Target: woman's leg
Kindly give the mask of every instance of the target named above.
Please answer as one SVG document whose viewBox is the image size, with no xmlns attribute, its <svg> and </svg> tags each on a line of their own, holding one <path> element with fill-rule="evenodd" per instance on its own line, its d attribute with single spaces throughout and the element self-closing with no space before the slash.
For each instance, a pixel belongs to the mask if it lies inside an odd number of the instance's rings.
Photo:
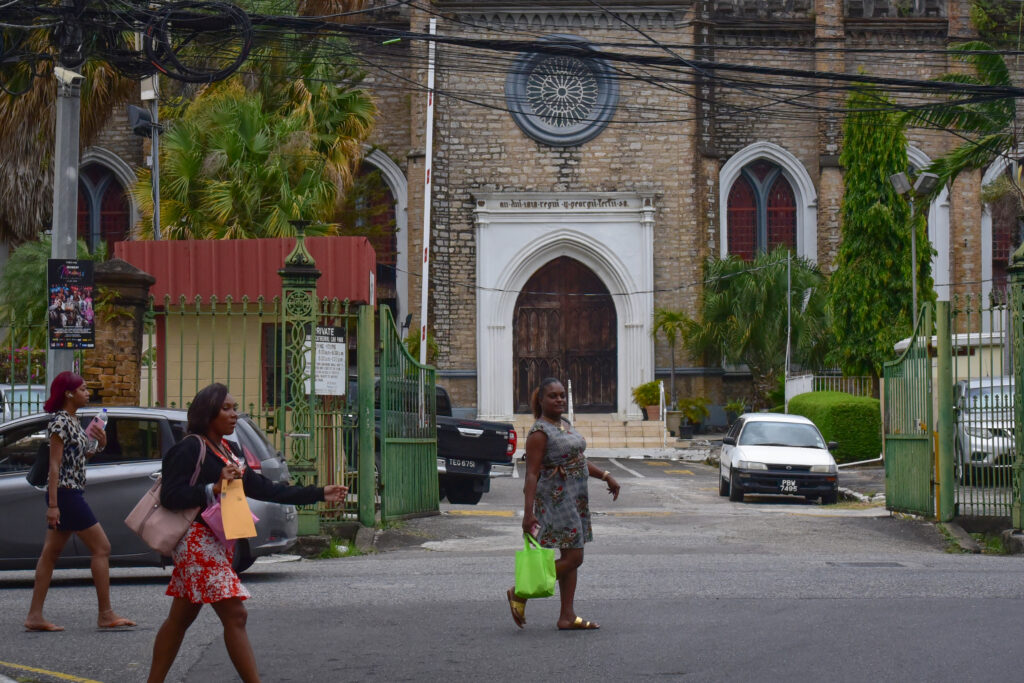
<svg viewBox="0 0 1024 683">
<path fill-rule="evenodd" d="M 583 548 L 566 548 L 561 550 L 560 558 L 555 562 L 556 574 L 559 585 L 559 592 L 561 609 L 558 621 L 558 626 L 563 628 L 572 625 L 576 618 L 574 610 L 574 597 L 577 579 L 577 571 L 583 560 Z"/>
<path fill-rule="evenodd" d="M 148 683 L 162 683 L 170 669 L 179 650 L 185 634 L 188 629 L 200 612 L 202 605 L 193 603 L 184 598 L 174 597 L 169 614 L 158 631 L 153 648 L 153 656 L 148 679 Z"/>
<path fill-rule="evenodd" d="M 111 546 L 100 524 L 97 523 L 86 529 L 76 533 L 90 551 L 91 557 L 90 568 L 97 596 L 98 606 L 98 626 L 102 628 L 118 626 L 135 626 L 134 622 L 118 616 L 112 609 L 110 597 L 109 560 Z"/>
<path fill-rule="evenodd" d="M 64 629 L 47 621 L 43 616 L 43 607 L 56 563 L 67 541 L 71 537 L 71 532 L 48 529 L 45 539 L 43 548 L 36 566 L 33 593 L 29 611 L 24 624 L 25 628 L 32 630 L 51 631 L 58 631 Z"/>
<path fill-rule="evenodd" d="M 244 683 L 259 683 L 260 679 L 255 661 L 255 657 L 246 631 L 247 611 L 240 598 L 231 598 L 213 603 L 213 607 L 221 621 L 224 629 L 224 640 L 229 656 L 239 675 Z"/>
</svg>

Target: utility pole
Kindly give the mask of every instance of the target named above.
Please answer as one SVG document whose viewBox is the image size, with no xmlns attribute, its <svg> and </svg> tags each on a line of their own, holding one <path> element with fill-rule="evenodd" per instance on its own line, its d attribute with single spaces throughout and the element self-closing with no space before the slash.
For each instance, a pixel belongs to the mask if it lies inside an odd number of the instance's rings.
<svg viewBox="0 0 1024 683">
<path fill-rule="evenodd" d="M 51 238 L 51 259 L 74 259 L 77 255 L 77 221 L 81 88 L 84 77 L 71 70 L 83 63 L 81 27 L 73 13 L 74 5 L 73 0 L 64 0 L 63 5 L 69 12 L 57 34 L 60 40 L 59 65 L 53 69 L 57 84 L 54 166 L 54 195 Z M 73 351 L 69 349 L 47 349 L 47 385 L 51 384 L 54 377 L 61 372 L 73 370 Z"/>
</svg>

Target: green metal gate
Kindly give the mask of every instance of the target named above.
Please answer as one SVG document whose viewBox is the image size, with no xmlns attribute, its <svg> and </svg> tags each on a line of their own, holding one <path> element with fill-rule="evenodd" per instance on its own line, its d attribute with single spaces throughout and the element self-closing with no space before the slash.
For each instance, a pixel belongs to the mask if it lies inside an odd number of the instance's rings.
<svg viewBox="0 0 1024 683">
<path fill-rule="evenodd" d="M 381 346 L 379 400 L 379 445 L 380 449 L 379 480 L 382 521 L 439 513 L 436 434 L 435 369 L 429 366 L 420 365 L 405 349 L 389 308 L 383 304 L 380 308 L 380 336 Z"/>
<path fill-rule="evenodd" d="M 926 304 L 921 309 L 909 346 L 899 358 L 884 364 L 883 371 L 885 388 L 884 421 L 886 494 L 887 509 L 934 517 L 934 463 L 932 423 L 932 363 L 929 351 L 929 342 L 932 325 L 931 306 Z"/>
</svg>

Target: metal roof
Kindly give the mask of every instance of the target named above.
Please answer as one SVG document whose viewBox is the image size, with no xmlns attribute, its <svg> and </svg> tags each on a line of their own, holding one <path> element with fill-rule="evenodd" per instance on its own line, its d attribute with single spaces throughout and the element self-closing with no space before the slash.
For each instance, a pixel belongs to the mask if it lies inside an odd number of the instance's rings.
<svg viewBox="0 0 1024 683">
<path fill-rule="evenodd" d="M 193 298 L 198 295 L 204 299 L 214 295 L 221 299 L 229 295 L 237 300 L 244 296 L 254 299 L 259 296 L 270 298 L 281 294 L 281 280 L 278 272 L 294 247 L 296 238 L 213 240 L 124 241 L 115 243 L 114 256 L 157 278 L 149 293 L 159 302 L 164 296 Z M 372 246 L 366 237 L 335 236 L 331 237 L 306 237 L 305 244 L 321 274 L 316 283 L 318 296 L 350 300 L 357 304 L 370 302 L 370 283 L 376 272 L 376 257 Z"/>
</svg>

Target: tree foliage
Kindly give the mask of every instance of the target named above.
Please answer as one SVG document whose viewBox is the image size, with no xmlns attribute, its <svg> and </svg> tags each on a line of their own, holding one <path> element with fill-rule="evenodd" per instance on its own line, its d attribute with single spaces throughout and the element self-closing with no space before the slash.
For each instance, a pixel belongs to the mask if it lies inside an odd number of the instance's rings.
<svg viewBox="0 0 1024 683">
<path fill-rule="evenodd" d="M 935 159 L 927 170 L 939 176 L 940 182 L 929 199 L 934 198 L 962 172 L 987 167 L 996 159 L 1015 150 L 1017 146 L 1015 128 L 1016 104 L 1011 96 L 994 99 L 958 98 L 935 102 L 930 106 L 913 110 L 904 115 L 904 120 L 910 124 L 955 131 L 964 141 L 945 155 Z M 997 87 L 1013 87 L 1010 71 L 1003 56 L 992 52 L 992 48 L 987 42 L 973 41 L 951 46 L 950 53 L 952 58 L 970 65 L 975 73 L 951 72 L 934 79 L 945 82 Z"/>
<path fill-rule="evenodd" d="M 202 87 L 197 93 L 184 92 L 161 143 L 161 236 L 173 239 L 214 239 L 293 235 L 292 220 L 312 221 L 309 234 L 337 234 L 336 221 L 377 111 L 368 93 L 359 87 L 363 75 L 349 62 L 337 60 L 344 47 L 342 38 L 322 36 L 312 40 L 281 33 L 258 46 L 250 56 L 249 69 L 225 80 Z M 150 174 L 143 169 L 132 191 L 144 215 L 135 235 L 143 239 L 152 237 L 152 190 Z"/>
<path fill-rule="evenodd" d="M 12 338 L 7 341 L 18 347 L 46 348 L 48 319 L 47 264 L 52 252 L 50 236 L 38 240 L 24 243 L 12 252 L 0 277 L 0 319 L 5 325 L 10 324 Z M 102 261 L 106 259 L 106 243 L 101 241 L 95 252 L 91 253 L 85 240 L 77 240 L 77 258 L 84 260 Z"/>
<path fill-rule="evenodd" d="M 792 257 L 788 284 L 787 279 L 788 248 L 780 246 L 768 253 L 761 253 L 750 263 L 733 256 L 723 260 L 711 259 L 705 263 L 704 285 L 698 320 L 690 321 L 683 336 L 685 345 L 692 354 L 703 357 L 710 363 L 746 364 L 752 373 L 756 395 L 753 399 L 754 408 L 764 407 L 768 393 L 784 377 L 787 328 L 787 289 L 791 306 L 791 363 L 808 368 L 821 368 L 832 344 L 826 309 L 826 282 L 817 266 L 802 258 Z"/>
<path fill-rule="evenodd" d="M 843 201 L 841 206 L 842 238 L 836 260 L 836 269 L 830 280 L 830 303 L 837 346 L 830 357 L 848 375 L 879 375 L 884 361 L 893 358 L 893 344 L 910 333 L 912 300 L 910 241 L 911 212 L 907 201 L 895 193 L 889 181 L 890 174 L 908 171 L 907 145 L 902 123 L 897 115 L 892 113 L 887 99 L 876 91 L 866 89 L 852 92 L 848 101 L 848 115 L 844 125 L 844 144 L 839 163 L 845 168 Z M 933 251 L 928 239 L 922 210 L 913 222 L 917 235 L 919 302 L 933 299 L 930 264 Z M 928 205 L 922 200 L 918 203 L 922 208 Z"/>
<path fill-rule="evenodd" d="M 654 311 L 651 335 L 656 338 L 660 335 L 664 337 L 669 347 L 670 353 L 670 405 L 674 408 L 677 402 L 677 396 L 675 383 L 676 349 L 679 341 L 684 335 L 690 319 L 681 311 L 660 307 L 656 307 Z"/>
</svg>

